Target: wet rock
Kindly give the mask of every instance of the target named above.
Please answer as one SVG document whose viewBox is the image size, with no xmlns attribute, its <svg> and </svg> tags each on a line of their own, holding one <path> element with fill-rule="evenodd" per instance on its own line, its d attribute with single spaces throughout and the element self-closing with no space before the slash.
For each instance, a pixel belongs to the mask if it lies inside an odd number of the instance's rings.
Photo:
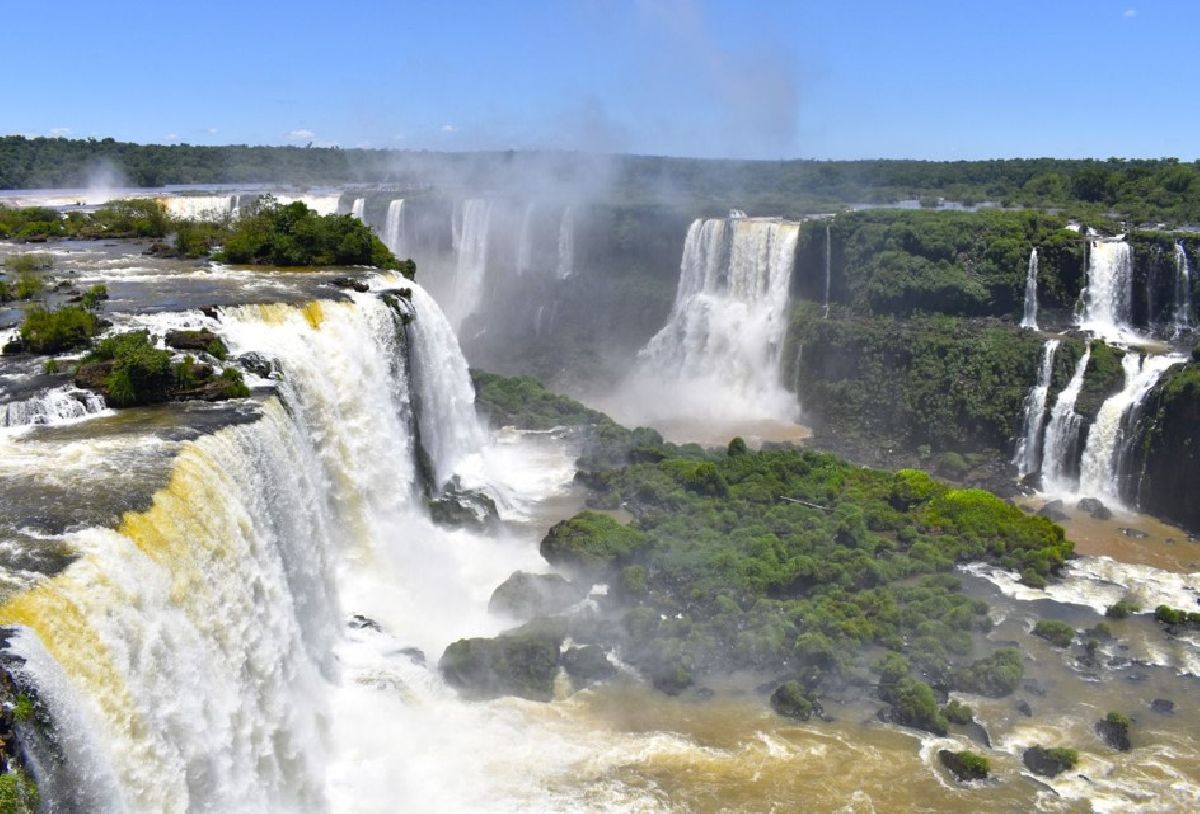
<svg viewBox="0 0 1200 814">
<path fill-rule="evenodd" d="M 966 733 L 969 738 L 987 748 L 991 748 L 991 743 L 990 736 L 986 728 L 976 720 L 972 720 L 965 728 Z"/>
<path fill-rule="evenodd" d="M 3 346 L 0 350 L 0 355 L 13 355 L 25 352 L 25 346 L 21 339 L 16 338 Z"/>
<path fill-rule="evenodd" d="M 548 620 L 538 620 L 527 625 L 494 638 L 475 638 L 458 640 L 447 647 L 438 665 L 444 680 L 468 697 L 482 699 L 511 695 L 537 701 L 549 701 L 553 698 L 554 682 L 559 663 L 559 651 L 565 636 L 565 626 Z"/>
<path fill-rule="evenodd" d="M 1026 717 L 1033 717 L 1033 712 L 1031 706 L 1026 700 L 1020 700 L 1015 705 L 1015 709 L 1021 714 Z"/>
<path fill-rule="evenodd" d="M 1127 717 L 1117 712 L 1110 712 L 1105 719 L 1096 722 L 1095 727 L 1097 734 L 1112 748 L 1121 751 L 1129 751 L 1132 747 L 1129 731 L 1132 721 Z"/>
<path fill-rule="evenodd" d="M 382 627 L 375 620 L 360 614 L 353 614 L 347 625 L 352 629 L 366 629 L 378 632 L 382 632 Z"/>
<path fill-rule="evenodd" d="M 1077 504 L 1077 508 L 1086 512 L 1094 519 L 1101 520 L 1111 519 L 1112 513 L 1101 501 L 1095 498 L 1083 498 Z"/>
<path fill-rule="evenodd" d="M 371 287 L 364 281 L 346 277 L 332 279 L 330 283 L 338 288 L 349 289 L 359 293 L 368 293 Z"/>
<path fill-rule="evenodd" d="M 1148 539 L 1149 535 L 1146 533 L 1136 529 L 1130 528 L 1122 527 L 1118 529 L 1119 533 L 1129 538 L 1139 540 Z"/>
<path fill-rule="evenodd" d="M 211 319 L 220 319 L 220 312 L 218 307 L 214 305 L 200 307 L 199 310 L 203 315 Z"/>
<path fill-rule="evenodd" d="M 1027 768 L 1036 774 L 1046 777 L 1054 777 L 1073 768 L 1078 763 L 1078 754 L 1075 750 L 1063 748 L 1046 748 L 1039 746 L 1034 746 L 1025 750 L 1022 756 L 1022 761 Z"/>
<path fill-rule="evenodd" d="M 587 594 L 588 586 L 574 583 L 557 574 L 535 574 L 518 571 L 508 577 L 493 593 L 489 602 L 489 610 L 494 613 L 500 613 L 524 620 L 539 616 L 557 613 L 582 600 Z"/>
<path fill-rule="evenodd" d="M 207 353 L 219 359 L 224 358 L 227 353 L 226 346 L 218 335 L 207 329 L 199 330 L 174 330 L 166 332 L 165 343 L 171 348 L 182 351 Z"/>
<path fill-rule="evenodd" d="M 409 646 L 400 649 L 397 653 L 407 657 L 415 664 L 419 666 L 423 666 L 427 663 L 425 654 L 420 648 Z"/>
<path fill-rule="evenodd" d="M 986 779 L 991 769 L 986 758 L 968 751 L 954 752 L 942 748 L 938 753 L 939 758 L 943 765 L 953 773 L 959 781 L 966 781 Z"/>
<path fill-rule="evenodd" d="M 1151 710 L 1157 713 L 1166 715 L 1174 713 L 1175 703 L 1169 699 L 1155 698 L 1150 705 Z"/>
<path fill-rule="evenodd" d="M 1055 522 L 1065 521 L 1069 519 L 1069 515 L 1064 510 L 1064 506 L 1062 500 L 1054 500 L 1048 502 L 1038 510 L 1037 515 L 1047 518 Z"/>
<path fill-rule="evenodd" d="M 262 353 L 251 352 L 238 356 L 235 361 L 245 370 L 261 378 L 270 378 L 277 370 L 276 362 Z"/>
<path fill-rule="evenodd" d="M 563 667 L 576 686 L 581 688 L 588 685 L 611 677 L 616 674 L 616 669 L 608 659 L 604 649 L 596 645 L 588 645 L 583 647 L 573 647 L 568 649 L 562 655 L 561 659 Z"/>
<path fill-rule="evenodd" d="M 814 714 L 819 714 L 820 707 L 798 681 L 793 680 L 780 685 L 774 690 L 770 698 L 771 707 L 779 715 L 803 721 L 810 720 Z"/>
<path fill-rule="evenodd" d="M 481 492 L 449 488 L 440 495 L 429 499 L 428 504 L 431 519 L 437 524 L 453 528 L 468 528 L 480 530 L 488 528 L 497 523 L 499 519 L 498 511 L 494 502 L 489 496 Z"/>
</svg>

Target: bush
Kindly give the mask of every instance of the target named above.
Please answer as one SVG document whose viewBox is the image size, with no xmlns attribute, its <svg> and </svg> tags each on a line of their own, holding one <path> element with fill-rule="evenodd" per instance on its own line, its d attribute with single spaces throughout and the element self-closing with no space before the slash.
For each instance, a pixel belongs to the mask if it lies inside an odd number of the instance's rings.
<svg viewBox="0 0 1200 814">
<path fill-rule="evenodd" d="M 109 294 L 106 285 L 102 284 L 98 284 L 88 288 L 81 296 L 80 304 L 86 309 L 90 311 L 98 311 L 103 301 L 109 299 Z"/>
<path fill-rule="evenodd" d="M 27 350 L 37 353 L 57 353 L 86 346 L 98 330 L 96 319 L 88 310 L 80 306 L 66 306 L 52 311 L 39 306 L 28 308 L 20 330 L 21 339 Z"/>
<path fill-rule="evenodd" d="M 1105 609 L 1105 616 L 1112 619 L 1124 619 L 1140 610 L 1140 606 L 1136 601 L 1129 598 L 1122 598 L 1122 599 Z"/>
<path fill-rule="evenodd" d="M 110 362 L 104 382 L 105 397 L 112 405 L 120 407 L 151 404 L 167 400 L 172 386 L 176 380 L 171 364 L 171 353 L 157 348 L 150 342 L 148 331 L 139 331 L 115 335 L 102 340 L 82 361 L 82 366 L 99 362 Z"/>
<path fill-rule="evenodd" d="M 986 757 L 970 751 L 953 752 L 948 750 L 939 750 L 939 757 L 941 761 L 960 781 L 981 780 L 986 779 L 990 772 L 990 763 Z"/>
<path fill-rule="evenodd" d="M 951 699 L 943 708 L 943 713 L 947 720 L 954 724 L 963 725 L 969 724 L 974 719 L 974 713 L 972 708 L 962 703 L 955 699 Z"/>
<path fill-rule="evenodd" d="M 0 775 L 0 814 L 34 814 L 39 811 L 40 795 L 36 784 L 30 773 L 18 768 Z"/>
<path fill-rule="evenodd" d="M 540 553 L 549 563 L 575 569 L 590 575 L 601 576 L 626 562 L 632 554 L 646 544 L 645 535 L 635 529 L 622 525 L 607 515 L 591 511 L 585 511 L 572 518 L 560 522 L 552 527 L 540 545 Z"/>
<path fill-rule="evenodd" d="M 4 264 L 6 269 L 11 273 L 20 274 L 50 269 L 53 265 L 53 256 L 47 253 L 36 252 L 11 255 L 5 258 Z"/>
<path fill-rule="evenodd" d="M 1002 648 L 989 655 L 956 672 L 951 679 L 955 689 L 991 697 L 1002 697 L 1010 694 L 1017 689 L 1024 674 L 1023 660 L 1019 651 L 1013 648 Z"/>
<path fill-rule="evenodd" d="M 1075 635 L 1075 629 L 1070 625 L 1062 621 L 1050 619 L 1038 620 L 1033 630 L 1033 634 L 1046 640 L 1057 647 L 1069 647 Z"/>
<path fill-rule="evenodd" d="M 793 680 L 785 683 L 776 688 L 772 694 L 770 700 L 771 707 L 779 715 L 803 721 L 809 720 L 813 715 L 815 708 L 813 700 L 804 690 L 800 683 Z"/>
<path fill-rule="evenodd" d="M 896 723 L 927 731 L 944 737 L 948 731 L 948 721 L 939 710 L 933 690 L 928 684 L 910 677 L 905 677 L 900 679 L 889 693 L 891 706 L 891 720 Z"/>
<path fill-rule="evenodd" d="M 1022 758 L 1024 765 L 1036 774 L 1048 777 L 1054 777 L 1063 772 L 1071 770 L 1078 764 L 1079 754 L 1075 749 L 1060 747 L 1045 748 L 1036 745 L 1024 751 Z"/>
</svg>

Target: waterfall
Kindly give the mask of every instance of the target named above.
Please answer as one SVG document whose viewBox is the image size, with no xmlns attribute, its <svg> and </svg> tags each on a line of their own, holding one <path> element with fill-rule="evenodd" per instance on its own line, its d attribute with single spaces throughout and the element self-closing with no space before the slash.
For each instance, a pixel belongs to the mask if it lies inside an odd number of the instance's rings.
<svg viewBox="0 0 1200 814">
<path fill-rule="evenodd" d="M 563 281 L 574 274 L 574 216 L 572 206 L 566 206 L 563 212 L 560 223 L 558 241 L 558 251 L 557 278 Z"/>
<path fill-rule="evenodd" d="M 533 251 L 533 231 L 535 203 L 531 201 L 527 203 L 522 218 L 518 242 L 516 269 L 518 275 L 523 275 L 530 271 L 532 263 Z"/>
<path fill-rule="evenodd" d="M 454 211 L 453 237 L 456 260 L 453 290 L 446 308 L 447 314 L 456 330 L 461 328 L 463 321 L 477 310 L 482 297 L 487 265 L 488 241 L 492 203 L 481 199 L 470 199 L 462 202 Z"/>
<path fill-rule="evenodd" d="M 352 203 L 351 216 L 359 220 L 365 222 L 364 216 L 365 206 L 365 198 L 355 198 Z"/>
<path fill-rule="evenodd" d="M 1129 244 L 1122 239 L 1112 240 L 1091 240 L 1090 247 L 1086 288 L 1083 293 L 1084 308 L 1080 327 L 1106 339 L 1119 339 L 1128 335 L 1130 331 L 1132 281 L 1132 256 Z"/>
<path fill-rule="evenodd" d="M 1023 315 L 1020 327 L 1038 329 L 1037 317 L 1038 307 L 1038 285 L 1037 281 L 1038 269 L 1038 256 L 1036 246 L 1031 251 L 1028 262 Z"/>
<path fill-rule="evenodd" d="M 159 199 L 170 216 L 179 220 L 200 221 L 218 221 L 231 216 L 236 203 L 236 196 L 227 195 L 213 196 L 178 195 Z"/>
<path fill-rule="evenodd" d="M 405 241 L 404 199 L 395 199 L 390 201 L 386 212 L 384 242 L 397 258 L 405 259 L 409 254 Z"/>
<path fill-rule="evenodd" d="M 1044 439 L 1041 468 L 1044 491 L 1068 491 L 1071 485 L 1065 482 L 1083 420 L 1075 411 L 1075 404 L 1083 385 L 1085 373 L 1091 357 L 1091 343 L 1089 342 L 1082 357 L 1077 364 L 1073 375 L 1065 388 L 1059 393 L 1051 412 Z"/>
<path fill-rule="evenodd" d="M 70 387 L 63 387 L 48 390 L 32 398 L 0 404 L 0 427 L 59 424 L 75 420 L 104 411 L 106 406 L 103 397 L 95 393 Z"/>
<path fill-rule="evenodd" d="M 671 387 L 675 396 L 666 402 L 678 408 L 682 401 L 710 417 L 791 419 L 796 413 L 795 400 L 780 383 L 782 348 L 787 326 L 787 306 L 799 232 L 799 223 L 764 219 L 737 218 L 697 220 L 690 226 L 685 242 L 675 304 L 666 326 L 640 351 L 640 378 L 643 383 Z M 682 398 L 677 385 L 694 386 L 694 397 Z"/>
<path fill-rule="evenodd" d="M 831 238 L 831 226 L 826 222 L 825 229 L 824 266 L 824 298 L 823 317 L 828 318 L 830 306 L 831 278 L 832 255 Z"/>
<path fill-rule="evenodd" d="M 298 202 L 303 203 L 317 214 L 323 216 L 337 213 L 341 195 L 337 194 L 316 195 L 312 194 L 292 195 L 281 194 L 275 196 L 276 202 L 282 205 Z"/>
<path fill-rule="evenodd" d="M 1174 302 L 1175 308 L 1172 333 L 1174 338 L 1179 338 L 1185 333 L 1191 330 L 1192 303 L 1189 260 L 1182 241 L 1175 241 L 1175 256 L 1177 271 Z"/>
<path fill-rule="evenodd" d="M 1023 416 L 1023 431 L 1012 462 L 1018 466 L 1019 474 L 1022 478 L 1037 471 L 1041 465 L 1042 446 L 1041 441 L 1047 399 L 1053 373 L 1053 362 L 1061 340 L 1054 339 L 1047 341 L 1044 345 L 1037 381 L 1026 397 Z"/>
<path fill-rule="evenodd" d="M 480 452 L 484 435 L 475 412 L 475 396 L 467 363 L 460 350 L 452 328 L 429 294 L 415 285 L 412 289 L 412 301 L 418 316 L 410 325 L 413 388 L 416 398 L 417 415 L 423 418 L 420 424 L 421 440 L 433 466 L 437 486 L 443 486 L 459 471 L 467 458 Z"/>
<path fill-rule="evenodd" d="M 1146 396 L 1169 367 L 1181 361 L 1182 357 L 1161 355 L 1143 357 L 1136 353 L 1127 352 L 1123 358 L 1124 385 L 1121 391 L 1108 398 L 1101 407 L 1090 429 L 1080 463 L 1080 476 L 1079 493 L 1118 502 L 1120 498 L 1120 452 L 1129 424 L 1126 418 Z"/>
</svg>

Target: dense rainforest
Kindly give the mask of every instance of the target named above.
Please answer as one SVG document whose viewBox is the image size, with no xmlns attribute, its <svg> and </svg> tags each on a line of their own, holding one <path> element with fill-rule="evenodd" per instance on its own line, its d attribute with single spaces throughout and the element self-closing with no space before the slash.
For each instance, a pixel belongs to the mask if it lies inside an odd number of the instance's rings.
<svg viewBox="0 0 1200 814">
<path fill-rule="evenodd" d="M 86 186 L 97 167 L 112 168 L 131 185 L 286 183 L 312 185 L 362 182 L 416 184 L 419 177 L 452 176 L 465 186 L 496 187 L 498 180 L 536 167 L 553 187 L 601 177 L 615 199 L 645 201 L 677 196 L 745 208 L 762 214 L 795 215 L 845 203 L 876 203 L 920 199 L 924 205 L 936 205 L 939 198 L 970 205 L 986 202 L 1004 206 L 1053 207 L 1096 215 L 1113 211 L 1138 221 L 1155 220 L 1178 224 L 1200 222 L 1200 166 L 1170 158 L 1151 160 L 1068 160 L 1047 158 L 946 162 L 891 160 L 847 161 L 743 161 L 633 156 L 582 156 L 570 153 L 440 153 L 288 146 L 279 147 L 167 145 L 142 145 L 106 139 L 29 138 L 14 135 L 0 138 L 0 188 L 18 189 Z"/>
</svg>

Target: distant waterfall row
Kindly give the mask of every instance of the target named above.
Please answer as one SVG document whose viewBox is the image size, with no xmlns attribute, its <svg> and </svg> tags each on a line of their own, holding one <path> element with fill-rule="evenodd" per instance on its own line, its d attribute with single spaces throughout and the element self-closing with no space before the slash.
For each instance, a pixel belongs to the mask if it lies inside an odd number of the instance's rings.
<svg viewBox="0 0 1200 814">
<path fill-rule="evenodd" d="M 158 199 L 170 216 L 183 220 L 206 221 L 235 220 L 254 209 L 264 197 L 264 193 L 240 193 L 225 195 L 175 195 Z M 295 195 L 282 193 L 272 195 L 279 204 L 301 202 L 321 215 L 333 214 L 338 211 L 340 193 Z"/>
</svg>

